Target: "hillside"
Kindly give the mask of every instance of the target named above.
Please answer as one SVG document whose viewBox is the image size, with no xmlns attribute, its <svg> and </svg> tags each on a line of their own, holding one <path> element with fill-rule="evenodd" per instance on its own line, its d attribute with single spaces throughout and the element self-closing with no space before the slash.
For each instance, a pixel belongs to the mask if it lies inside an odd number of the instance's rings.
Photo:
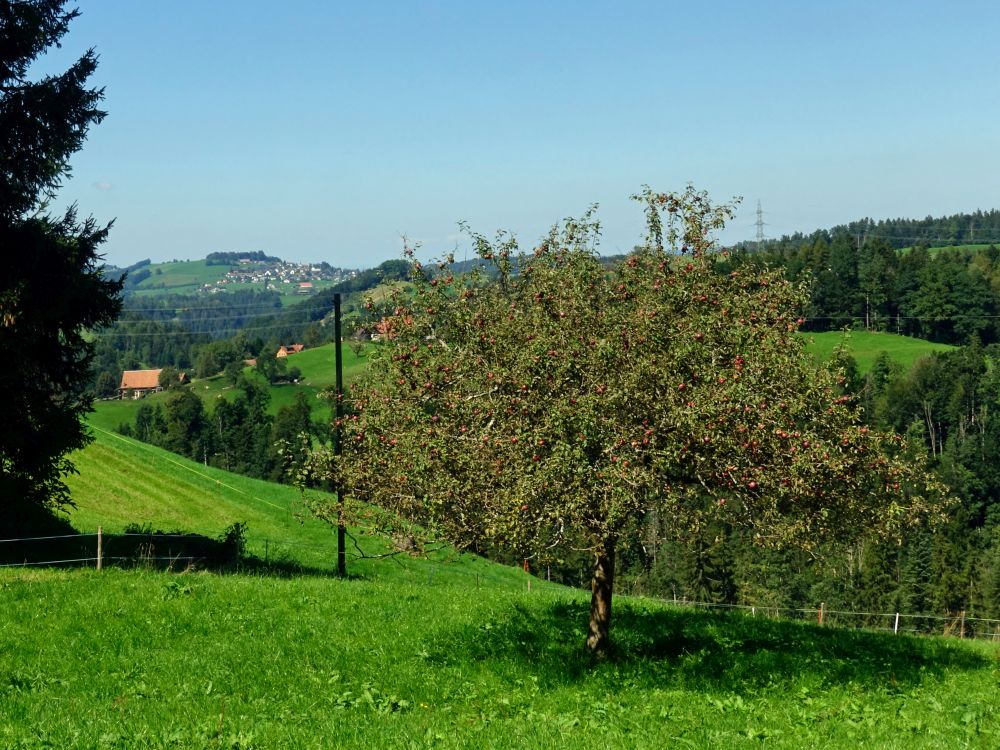
<svg viewBox="0 0 1000 750">
<path fill-rule="evenodd" d="M 298 384 L 282 383 L 269 386 L 270 400 L 269 413 L 275 414 L 280 407 L 291 404 L 297 391 L 304 391 L 310 399 L 313 409 L 313 420 L 328 422 L 331 414 L 330 406 L 324 401 L 316 398 L 322 390 L 333 386 L 335 380 L 334 345 L 330 343 L 292 355 L 287 360 L 289 368 L 298 367 L 303 374 Z M 113 430 L 123 423 L 132 422 L 138 409 L 143 403 L 162 404 L 170 397 L 170 392 L 162 392 L 137 400 L 109 400 L 96 402 L 94 411 L 89 418 L 90 423 L 107 430 Z M 219 396 L 229 398 L 235 396 L 235 391 L 221 374 L 209 378 L 193 380 L 190 387 L 210 407 Z M 345 385 L 349 383 L 363 371 L 365 364 L 363 352 L 360 356 L 349 346 L 343 346 Z M 253 368 L 245 368 L 247 376 L 255 377 Z"/>
<path fill-rule="evenodd" d="M 292 404 L 296 390 L 303 390 L 309 395 L 315 421 L 329 421 L 330 405 L 314 397 L 334 383 L 334 352 L 332 343 L 292 355 L 287 361 L 289 367 L 299 367 L 303 377 L 298 384 L 283 383 L 270 386 L 271 400 L 269 410 L 273 415 L 281 406 Z M 848 347 L 857 362 L 861 372 L 865 374 L 882 350 L 907 369 L 920 357 L 935 351 L 946 351 L 955 347 L 889 333 L 852 331 L 847 340 Z M 113 430 L 124 422 L 132 422 L 141 403 L 164 403 L 170 393 L 151 394 L 141 401 L 97 401 L 90 422 L 107 430 Z M 235 393 L 222 376 L 218 376 L 192 381 L 191 388 L 210 406 L 218 396 L 231 397 Z M 843 340 L 843 332 L 829 332 L 803 334 L 809 342 L 806 347 L 820 360 L 829 359 L 837 345 Z M 350 346 L 343 346 L 345 384 L 349 384 L 364 371 L 366 361 L 363 354 L 359 356 Z M 247 368 L 246 373 L 252 373 L 252 368 Z"/>
<path fill-rule="evenodd" d="M 195 295 L 209 293 L 223 293 L 236 290 L 272 290 L 278 292 L 284 305 L 300 301 L 310 295 L 354 277 L 355 272 L 326 266 L 320 267 L 309 264 L 297 264 L 271 258 L 253 264 L 227 263 L 209 259 L 149 263 L 130 270 L 126 288 L 127 292 L 141 298 L 165 294 Z M 304 281 L 311 285 L 307 290 L 299 286 Z"/>
<path fill-rule="evenodd" d="M 851 331 L 846 340 L 848 350 L 857 363 L 859 371 L 862 375 L 869 370 L 880 353 L 885 352 L 893 360 L 908 370 L 916 360 L 933 352 L 953 350 L 955 347 L 905 336 L 881 332 Z M 807 350 L 813 353 L 821 361 L 829 360 L 837 346 L 844 340 L 844 332 L 836 331 L 803 334 L 808 341 Z"/>
<path fill-rule="evenodd" d="M 249 554 L 281 560 L 321 571 L 334 571 L 336 564 L 336 538 L 334 529 L 309 515 L 299 489 L 249 478 L 199 464 L 156 447 L 94 426 L 95 442 L 73 456 L 79 472 L 67 479 L 76 507 L 67 514 L 71 525 L 82 532 L 91 532 L 101 525 L 108 533 L 120 533 L 128 524 L 138 524 L 165 531 L 185 531 L 217 538 L 232 522 L 246 523 Z M 495 566 L 478 557 L 442 550 L 432 561 L 405 557 L 388 559 L 356 559 L 361 555 L 379 555 L 393 550 L 391 546 L 369 535 L 354 533 L 358 546 L 351 543 L 349 568 L 352 574 L 407 579 L 425 574 L 427 566 L 437 562 L 444 577 L 490 576 L 510 585 L 524 576 L 519 570 Z M 310 496 L 332 500 L 328 494 L 310 490 Z"/>
</svg>

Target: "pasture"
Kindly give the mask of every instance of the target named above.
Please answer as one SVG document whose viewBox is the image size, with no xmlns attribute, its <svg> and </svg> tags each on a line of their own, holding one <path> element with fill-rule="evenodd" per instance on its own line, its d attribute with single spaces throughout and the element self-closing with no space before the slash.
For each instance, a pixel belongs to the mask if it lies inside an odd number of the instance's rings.
<svg viewBox="0 0 1000 750">
<path fill-rule="evenodd" d="M 248 551 L 258 564 L 225 572 L 145 569 L 0 569 L 0 746 L 15 748 L 388 748 L 630 748 L 639 747 L 754 748 L 758 747 L 991 748 L 1000 744 L 1000 663 L 996 644 L 836 629 L 734 613 L 692 611 L 649 600 L 619 596 L 613 630 L 618 647 L 610 659 L 594 664 L 582 650 L 589 596 L 535 579 L 516 569 L 442 549 L 432 560 L 399 556 L 358 560 L 356 553 L 377 554 L 387 546 L 355 531 L 347 580 L 333 578 L 333 530 L 304 513 L 296 490 L 207 468 L 147 445 L 100 431 L 96 442 L 76 456 L 81 475 L 71 479 L 77 507 L 67 518 L 78 530 L 121 529 L 130 522 L 213 535 L 235 520 L 247 522 Z"/>
<path fill-rule="evenodd" d="M 916 360 L 931 353 L 951 350 L 955 348 L 951 346 L 905 336 L 882 332 L 850 331 L 846 340 L 848 350 L 857 363 L 859 371 L 863 374 L 869 370 L 881 352 L 885 352 L 894 361 L 901 365 L 905 370 L 910 368 Z M 844 333 L 840 331 L 801 334 L 807 341 L 806 349 L 820 361 L 827 361 L 832 358 L 834 351 L 844 339 Z"/>
</svg>

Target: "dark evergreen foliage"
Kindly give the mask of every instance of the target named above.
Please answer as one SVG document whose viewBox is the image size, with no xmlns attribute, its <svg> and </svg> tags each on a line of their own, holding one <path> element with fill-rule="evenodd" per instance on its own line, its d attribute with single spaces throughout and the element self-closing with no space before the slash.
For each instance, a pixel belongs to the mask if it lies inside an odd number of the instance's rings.
<svg viewBox="0 0 1000 750">
<path fill-rule="evenodd" d="M 89 440 L 80 418 L 89 410 L 92 349 L 84 331 L 109 325 L 119 312 L 121 283 L 105 277 L 98 252 L 110 229 L 90 219 L 79 220 L 74 206 L 58 217 L 45 211 L 69 170 L 69 159 L 82 145 L 90 126 L 105 116 L 98 106 L 104 92 L 86 85 L 96 66 L 96 54 L 89 50 L 63 74 L 32 81 L 26 77 L 31 63 L 65 34 L 77 11 L 65 11 L 63 1 L 0 2 L 0 170 L 0 246 L 4 260 L 0 278 L 0 390 L 5 396 L 0 404 L 0 498 L 8 524 L 15 525 L 24 508 L 57 507 L 71 502 L 62 476 L 74 470 L 68 455 Z"/>
</svg>

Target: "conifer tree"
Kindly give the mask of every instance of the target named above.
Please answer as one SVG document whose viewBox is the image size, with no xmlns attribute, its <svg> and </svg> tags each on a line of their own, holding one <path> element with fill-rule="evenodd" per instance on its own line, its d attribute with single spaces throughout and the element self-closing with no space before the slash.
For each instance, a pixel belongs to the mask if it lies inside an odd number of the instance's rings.
<svg viewBox="0 0 1000 750">
<path fill-rule="evenodd" d="M 78 12 L 64 10 L 65 0 L 0 1 L 0 252 L 4 258 L 0 276 L 0 394 L 0 511 L 10 527 L 33 508 L 63 506 L 71 501 L 62 476 L 74 470 L 69 454 L 90 439 L 80 419 L 92 406 L 88 388 L 92 347 L 85 336 L 86 330 L 111 323 L 119 312 L 121 283 L 104 278 L 98 250 L 107 237 L 110 225 L 101 226 L 92 219 L 79 220 L 75 206 L 56 216 L 48 211 L 49 203 L 69 172 L 69 159 L 82 145 L 89 128 L 105 116 L 98 107 L 104 91 L 87 85 L 98 63 L 94 51 L 88 51 L 63 73 L 31 81 L 28 68 L 50 47 L 58 44 Z"/>
</svg>

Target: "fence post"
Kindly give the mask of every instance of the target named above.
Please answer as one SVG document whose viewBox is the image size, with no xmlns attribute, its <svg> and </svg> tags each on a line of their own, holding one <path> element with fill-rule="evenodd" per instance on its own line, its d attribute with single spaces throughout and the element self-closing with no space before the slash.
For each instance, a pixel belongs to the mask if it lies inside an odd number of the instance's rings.
<svg viewBox="0 0 1000 750">
<path fill-rule="evenodd" d="M 824 611 L 825 603 L 822 601 L 818 610 L 818 625 L 821 626 L 824 624 Z"/>
<path fill-rule="evenodd" d="M 965 610 L 962 610 L 960 614 L 960 638 L 965 639 Z"/>
<path fill-rule="evenodd" d="M 97 533 L 97 544 L 96 567 L 97 572 L 102 570 L 103 544 L 103 530 L 101 526 L 98 526 Z"/>
<path fill-rule="evenodd" d="M 893 630 L 894 634 L 898 634 L 899 621 L 900 617 L 900 613 L 896 612 L 895 615 L 894 629 Z"/>
</svg>

